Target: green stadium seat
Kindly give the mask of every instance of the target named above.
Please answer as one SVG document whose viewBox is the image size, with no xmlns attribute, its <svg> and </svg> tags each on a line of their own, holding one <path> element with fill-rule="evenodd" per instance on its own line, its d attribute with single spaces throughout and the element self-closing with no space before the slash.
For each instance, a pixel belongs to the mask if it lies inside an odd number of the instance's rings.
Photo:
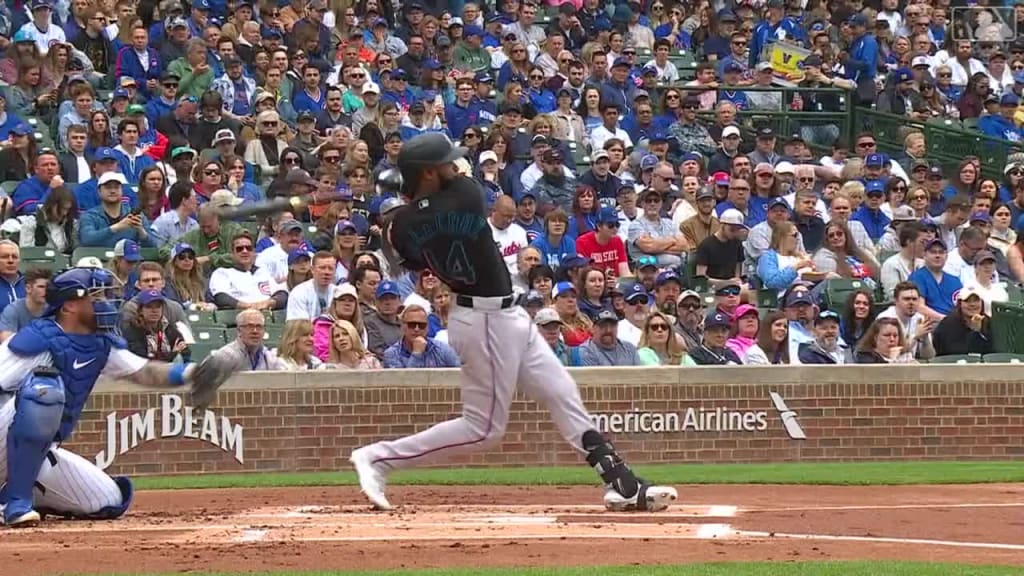
<svg viewBox="0 0 1024 576">
<path fill-rule="evenodd" d="M 13 194 L 20 182 L 18 181 L 5 181 L 0 184 L 0 188 L 9 196 L 13 196 Z"/>
<path fill-rule="evenodd" d="M 186 315 L 188 321 L 193 327 L 204 326 L 217 326 L 217 322 L 215 312 L 211 311 L 189 311 Z"/>
<path fill-rule="evenodd" d="M 1024 288 L 1017 284 L 1011 283 L 1007 283 L 1005 287 L 1008 295 L 1008 302 L 1020 303 L 1024 303 Z"/>
<path fill-rule="evenodd" d="M 248 220 L 238 221 L 238 224 L 255 238 L 258 236 L 260 228 L 261 223 L 256 221 Z"/>
<path fill-rule="evenodd" d="M 845 311 L 846 302 L 850 293 L 858 290 L 865 289 L 868 287 L 862 280 L 841 278 L 827 280 L 825 284 L 824 293 L 826 307 L 842 315 Z"/>
<path fill-rule="evenodd" d="M 159 248 L 150 248 L 140 248 L 140 252 L 141 256 L 144 261 L 162 262 L 159 252 Z"/>
<path fill-rule="evenodd" d="M 214 343 L 220 346 L 224 344 L 234 337 L 231 330 L 225 327 L 209 326 L 198 326 L 193 328 L 193 336 L 197 343 L 204 342 L 209 342 Z"/>
<path fill-rule="evenodd" d="M 197 342 L 189 346 L 192 362 L 200 362 L 211 354 L 215 350 L 223 346 L 223 343 L 218 343 L 206 341 L 202 342 Z"/>
<path fill-rule="evenodd" d="M 215 324 L 223 326 L 232 327 L 236 326 L 236 317 L 239 311 L 232 309 L 226 309 L 224 310 L 217 310 L 214 312 L 215 318 Z"/>
<path fill-rule="evenodd" d="M 105 264 L 114 258 L 114 253 L 113 248 L 81 247 L 74 250 L 72 257 L 72 263 L 77 263 L 81 258 L 90 257 L 95 257 Z"/>
<path fill-rule="evenodd" d="M 273 323 L 278 324 L 284 324 L 286 320 L 287 310 L 275 310 L 270 313 L 268 320 Z"/>
<path fill-rule="evenodd" d="M 1024 304 L 1007 302 L 992 302 L 992 318 L 991 322 L 995 351 L 1002 353 L 1024 354 Z"/>
<path fill-rule="evenodd" d="M 929 361 L 934 364 L 971 364 L 982 363 L 982 355 L 962 354 L 960 355 L 951 355 L 937 356 Z"/>
<path fill-rule="evenodd" d="M 263 337 L 265 346 L 269 348 L 277 348 L 284 330 L 283 324 L 266 324 L 264 335 Z"/>
<path fill-rule="evenodd" d="M 982 358 L 984 363 L 1020 363 L 1024 362 L 1024 354 L 998 353 L 991 353 L 983 356 Z"/>
<path fill-rule="evenodd" d="M 778 307 L 778 291 L 773 289 L 762 289 L 757 291 L 757 297 L 756 304 L 758 308 L 765 309 L 772 309 Z"/>
<path fill-rule="evenodd" d="M 64 255 L 51 248 L 43 247 L 22 247 L 20 250 L 20 257 L 22 261 L 28 260 L 33 261 L 48 261 L 60 258 L 66 261 L 67 257 Z"/>
</svg>

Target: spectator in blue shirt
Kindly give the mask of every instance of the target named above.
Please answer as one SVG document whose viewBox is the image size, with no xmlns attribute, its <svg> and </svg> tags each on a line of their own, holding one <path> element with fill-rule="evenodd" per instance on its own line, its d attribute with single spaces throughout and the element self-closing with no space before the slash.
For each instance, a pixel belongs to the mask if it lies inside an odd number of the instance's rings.
<svg viewBox="0 0 1024 576">
<path fill-rule="evenodd" d="M 307 111 L 317 114 L 324 110 L 326 102 L 324 90 L 320 86 L 321 73 L 319 68 L 312 63 L 308 63 L 302 67 L 302 86 L 296 88 L 292 101 L 293 107 L 296 113 Z"/>
<path fill-rule="evenodd" d="M 1009 92 L 1002 95 L 999 102 L 1000 106 L 1000 113 L 984 115 L 978 120 L 978 128 L 985 134 L 995 138 L 1017 142 L 1024 140 L 1024 132 L 1014 123 L 1014 115 L 1018 109 L 1019 99 L 1016 94 Z"/>
<path fill-rule="evenodd" d="M 785 16 L 785 5 L 784 0 L 769 0 L 766 18 L 758 23 L 753 31 L 749 53 L 750 63 L 751 68 L 762 59 L 762 53 L 765 47 L 779 40 L 785 40 L 798 43 L 806 40 L 805 33 L 797 22 L 793 18 Z"/>
<path fill-rule="evenodd" d="M 35 161 L 33 176 L 21 182 L 16 188 L 13 194 L 13 207 L 17 215 L 33 214 L 43 202 L 51 189 L 64 185 L 64 181 L 59 175 L 59 159 L 55 152 L 48 151 L 39 153 Z"/>
<path fill-rule="evenodd" d="M 547 114 L 553 112 L 557 108 L 557 104 L 555 94 L 546 87 L 544 73 L 540 67 L 534 66 L 529 73 L 527 95 L 530 102 L 538 114 Z"/>
<path fill-rule="evenodd" d="M 455 101 L 445 107 L 445 117 L 451 135 L 456 138 L 461 138 L 467 128 L 481 124 L 478 107 L 474 102 L 474 82 L 467 78 L 460 78 L 456 83 Z"/>
<path fill-rule="evenodd" d="M 80 214 L 100 205 L 98 179 L 104 174 L 112 172 L 116 173 L 119 169 L 119 159 L 114 150 L 110 148 L 102 147 L 97 149 L 90 160 L 90 164 L 93 171 L 94 177 L 78 185 L 74 192 L 76 203 Z M 137 206 L 137 198 L 134 192 L 129 188 L 124 188 L 122 192 L 123 201 L 130 206 Z"/>
<path fill-rule="evenodd" d="M 100 201 L 99 205 L 82 214 L 79 229 L 80 245 L 86 247 L 114 247 L 119 240 L 125 239 L 132 240 L 144 247 L 156 247 L 148 219 L 124 204 L 122 188 L 126 183 L 124 176 L 116 172 L 108 172 L 99 177 L 98 181 Z"/>
<path fill-rule="evenodd" d="M 134 78 L 137 84 L 140 95 L 148 98 L 156 90 L 158 81 L 162 74 L 164 64 L 161 59 L 158 52 L 149 45 L 149 33 L 144 25 L 138 24 L 131 32 L 131 45 L 122 47 L 119 51 L 116 59 L 115 72 L 117 78 L 126 77 Z M 146 65 L 141 64 L 146 60 Z"/>
<path fill-rule="evenodd" d="M 885 200 L 885 183 L 880 180 L 870 180 L 865 183 L 865 201 L 853 214 L 850 219 L 862 224 L 872 241 L 877 243 L 885 233 L 892 220 L 880 209 Z"/>
<path fill-rule="evenodd" d="M 946 315 L 953 311 L 956 293 L 962 288 L 962 283 L 958 278 L 943 271 L 948 256 L 947 247 L 940 239 L 936 238 L 925 245 L 924 266 L 911 273 L 908 280 L 916 285 L 927 307 L 938 314 Z"/>
<path fill-rule="evenodd" d="M 849 17 L 847 21 L 852 37 L 846 60 L 842 62 L 844 70 L 844 77 L 857 83 L 858 88 L 855 93 L 861 101 L 873 103 L 876 92 L 874 82 L 878 67 L 879 50 L 876 38 L 867 32 L 867 19 L 863 14 L 855 13 Z M 751 54 L 755 54 L 752 49 Z"/>
<path fill-rule="evenodd" d="M 385 368 L 460 368 L 461 363 L 456 353 L 449 345 L 427 337 L 428 323 L 428 313 L 419 305 L 411 304 L 405 307 L 400 317 L 402 324 L 402 337 L 384 351 L 384 359 L 383 363 Z"/>
<path fill-rule="evenodd" d="M 10 240 L 1 240 L 0 245 L 0 313 L 14 301 L 25 297 L 25 279 L 19 270 L 20 252 L 18 245 Z"/>
<path fill-rule="evenodd" d="M 618 56 L 613 63 L 610 76 L 600 87 L 602 109 L 609 104 L 615 104 L 623 115 L 631 113 L 637 85 L 628 81 L 631 68 L 631 64 L 627 58 Z"/>
</svg>

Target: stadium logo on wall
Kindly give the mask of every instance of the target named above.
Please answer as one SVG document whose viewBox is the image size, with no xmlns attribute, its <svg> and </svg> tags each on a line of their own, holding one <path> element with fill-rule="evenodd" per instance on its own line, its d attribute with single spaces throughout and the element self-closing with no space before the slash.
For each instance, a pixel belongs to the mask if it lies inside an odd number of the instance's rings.
<svg viewBox="0 0 1024 576">
<path fill-rule="evenodd" d="M 201 440 L 219 448 L 225 452 L 233 452 L 234 459 L 239 463 L 244 463 L 243 427 L 224 416 L 219 416 L 210 409 L 200 413 L 191 406 L 186 406 L 181 396 L 173 394 L 162 394 L 160 400 L 160 408 L 150 408 L 143 412 L 137 412 L 119 419 L 116 412 L 106 414 L 106 447 L 95 456 L 95 463 L 101 470 L 109 467 L 117 456 L 125 454 L 143 443 L 157 439 L 157 412 L 159 411 L 159 438 L 183 437 Z"/>
<path fill-rule="evenodd" d="M 714 408 L 691 407 L 679 412 L 648 412 L 637 409 L 624 413 L 596 413 L 591 416 L 596 428 L 602 432 L 625 434 L 673 433 L 682 432 L 708 433 L 715 432 L 762 432 L 768 429 L 770 419 L 768 410 L 735 410 L 719 406 Z M 790 410 L 784 398 L 776 392 L 770 392 L 769 398 L 789 438 L 796 440 L 803 440 L 807 437 L 797 418 L 796 412 Z"/>
</svg>

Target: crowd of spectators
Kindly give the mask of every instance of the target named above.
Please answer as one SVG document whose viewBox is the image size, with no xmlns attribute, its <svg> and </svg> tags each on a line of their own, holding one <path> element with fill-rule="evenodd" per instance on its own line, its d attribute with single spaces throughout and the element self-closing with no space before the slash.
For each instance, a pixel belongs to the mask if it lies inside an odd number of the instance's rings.
<svg viewBox="0 0 1024 576">
<path fill-rule="evenodd" d="M 1024 43 L 1004 32 L 1024 19 L 1024 2 L 1011 10 L 976 6 L 965 17 L 943 0 L 705 2 L 570 0 L 554 7 L 516 0 L 487 3 L 293 0 L 288 2 L 233 0 L 35 0 L 0 4 L 0 180 L 11 183 L 0 204 L 0 339 L 42 313 L 47 270 L 19 271 L 21 249 L 49 248 L 69 257 L 82 247 L 110 249 L 110 260 L 75 262 L 109 267 L 123 284 L 122 332 L 134 352 L 161 360 L 190 355 L 190 313 L 234 309 L 236 337 L 221 350 L 249 369 L 357 369 L 454 367 L 461 361 L 446 340 L 451 291 L 432 274 L 390 270 L 381 253 L 381 225 L 398 202 L 379 194 L 372 183 L 381 172 L 395 166 L 403 141 L 427 132 L 443 132 L 469 150 L 458 169 L 479 181 L 494 237 L 522 302 L 565 365 L 667 365 L 912 362 L 943 355 L 992 352 L 991 304 L 1015 298 L 1024 273 L 1024 154 L 1011 154 L 995 180 L 974 156 L 948 171 L 931 157 L 924 132 L 906 127 L 903 150 L 884 154 L 870 129 L 844 135 L 834 115 L 849 106 L 868 106 L 915 120 L 956 119 L 1006 141 L 1024 137 L 1018 99 L 1024 87 Z M 222 208 L 289 195 L 313 195 L 309 209 L 249 223 L 221 218 Z M 775 42 L 804 49 L 799 74 L 782 74 L 766 55 Z M 789 124 L 759 121 L 747 112 L 779 113 L 808 112 Z M 274 311 L 284 320 L 280 342 L 266 342 L 267 321 Z M 825 295 L 842 282 L 858 287 L 838 306 Z M 779 304 L 757 307 L 765 293 Z"/>
</svg>

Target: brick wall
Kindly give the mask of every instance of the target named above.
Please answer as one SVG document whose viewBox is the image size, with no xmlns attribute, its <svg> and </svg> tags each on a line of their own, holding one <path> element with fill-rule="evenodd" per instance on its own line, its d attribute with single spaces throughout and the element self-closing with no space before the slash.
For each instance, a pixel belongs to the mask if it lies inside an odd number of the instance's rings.
<svg viewBox="0 0 1024 576">
<path fill-rule="evenodd" d="M 764 368 L 760 367 L 708 368 L 592 369 L 575 372 L 586 406 L 608 423 L 621 422 L 611 436 L 631 462 L 733 462 L 942 459 L 1021 459 L 1024 455 L 1024 372 L 1016 365 L 883 367 L 885 366 Z M 139 392 L 126 383 L 106 382 L 95 393 L 69 448 L 94 461 L 107 451 L 107 417 L 145 424 L 146 409 L 152 408 L 152 439 L 116 456 L 109 471 L 131 475 L 253 471 L 301 471 L 346 469 L 348 452 L 357 445 L 408 434 L 457 415 L 461 409 L 456 371 L 419 372 L 251 374 L 236 378 L 224 388 L 211 414 L 197 416 L 191 439 L 183 437 L 185 410 L 178 398 L 164 398 L 162 392 Z M 510 466 L 579 463 L 580 457 L 563 441 L 544 410 L 526 399 L 516 398 L 504 442 L 494 450 L 461 458 L 458 463 L 486 466 Z M 736 426 L 729 430 L 645 432 L 621 431 L 629 413 L 633 428 L 649 429 L 656 418 L 684 425 L 688 408 L 699 426 L 701 410 Z M 783 398 L 805 434 L 806 440 L 791 439 L 770 396 L 773 391 Z M 146 428 L 117 426 L 115 453 L 132 443 L 134 433 Z M 161 438 L 165 422 L 175 437 Z M 200 438 L 228 444 L 226 451 Z M 235 461 L 239 444 L 244 464 Z"/>
</svg>

